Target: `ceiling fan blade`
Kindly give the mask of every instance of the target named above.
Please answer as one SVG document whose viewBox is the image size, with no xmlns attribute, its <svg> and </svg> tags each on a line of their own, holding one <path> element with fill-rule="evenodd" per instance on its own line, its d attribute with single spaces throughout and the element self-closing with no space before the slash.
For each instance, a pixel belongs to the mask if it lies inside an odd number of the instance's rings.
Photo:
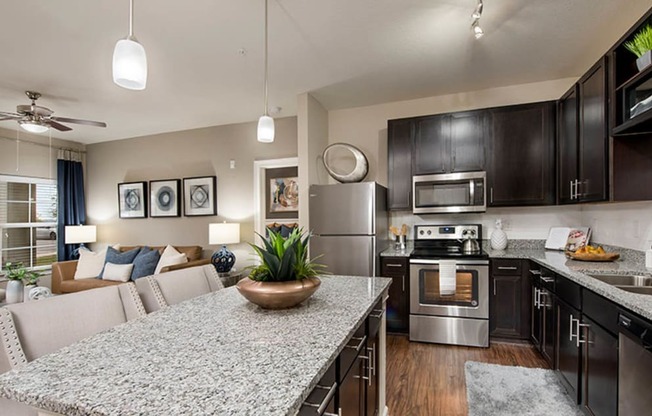
<svg viewBox="0 0 652 416">
<path fill-rule="evenodd" d="M 86 120 L 75 119 L 62 117 L 50 117 L 50 120 L 54 120 L 67 123 L 79 124 L 84 125 L 100 127 L 107 127 L 107 123 L 101 122 Z"/>
<path fill-rule="evenodd" d="M 0 114 L 0 121 L 13 120 L 19 120 L 23 118 L 22 116 L 7 116 Z"/>
<path fill-rule="evenodd" d="M 0 111 L 0 117 L 10 117 L 21 118 L 24 116 L 22 115 L 17 113 L 5 112 Z"/>
<path fill-rule="evenodd" d="M 45 122 L 53 128 L 59 131 L 68 131 L 72 130 L 71 128 L 52 120 L 49 120 Z"/>
</svg>

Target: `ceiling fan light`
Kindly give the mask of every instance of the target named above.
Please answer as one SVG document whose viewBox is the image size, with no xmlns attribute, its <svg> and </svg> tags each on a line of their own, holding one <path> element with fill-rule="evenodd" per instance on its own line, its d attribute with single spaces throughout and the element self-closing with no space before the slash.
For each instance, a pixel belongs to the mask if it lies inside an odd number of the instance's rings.
<svg viewBox="0 0 652 416">
<path fill-rule="evenodd" d="M 133 38 L 120 39 L 116 44 L 113 56 L 113 79 L 114 83 L 121 87 L 132 90 L 144 90 L 146 87 L 148 71 L 146 53 L 144 47 Z"/>
<path fill-rule="evenodd" d="M 21 128 L 30 133 L 38 134 L 43 133 L 49 130 L 49 127 L 46 125 L 31 121 L 19 121 L 19 124 Z"/>
<path fill-rule="evenodd" d="M 264 143 L 271 143 L 274 141 L 275 133 L 274 119 L 268 115 L 264 115 L 260 117 L 258 122 L 257 133 L 257 141 Z"/>
</svg>

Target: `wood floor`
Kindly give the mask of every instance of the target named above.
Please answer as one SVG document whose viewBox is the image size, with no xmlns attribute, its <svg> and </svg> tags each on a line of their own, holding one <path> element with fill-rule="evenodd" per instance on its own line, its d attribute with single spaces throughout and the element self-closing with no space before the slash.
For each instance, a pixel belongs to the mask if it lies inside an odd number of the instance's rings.
<svg viewBox="0 0 652 416">
<path fill-rule="evenodd" d="M 474 361 L 526 367 L 546 367 L 545 361 L 532 346 L 507 343 L 492 343 L 490 348 L 474 348 L 409 342 L 407 336 L 387 335 L 387 404 L 390 416 L 458 416 L 467 414 L 467 406 L 464 367 L 465 361 Z"/>
</svg>

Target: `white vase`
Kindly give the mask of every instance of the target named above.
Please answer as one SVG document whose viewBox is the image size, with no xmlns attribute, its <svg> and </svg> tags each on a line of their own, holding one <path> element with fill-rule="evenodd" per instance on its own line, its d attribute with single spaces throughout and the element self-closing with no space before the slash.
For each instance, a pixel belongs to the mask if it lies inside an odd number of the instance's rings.
<svg viewBox="0 0 652 416">
<path fill-rule="evenodd" d="M 23 301 L 26 302 L 30 300 L 29 295 L 30 290 L 36 287 L 36 285 L 24 285 L 23 296 Z"/>
<path fill-rule="evenodd" d="M 508 241 L 506 233 L 502 230 L 502 220 L 497 218 L 496 223 L 496 227 L 491 236 L 490 240 L 491 248 L 494 250 L 505 250 L 507 246 Z"/>
<path fill-rule="evenodd" d="M 16 280 L 10 280 L 7 284 L 6 295 L 6 299 L 7 303 L 18 303 L 23 301 L 24 292 L 23 287 L 23 282 Z"/>
<path fill-rule="evenodd" d="M 647 51 L 647 52 L 637 59 L 636 62 L 638 70 L 641 71 L 651 64 L 652 64 L 652 51 Z"/>
</svg>

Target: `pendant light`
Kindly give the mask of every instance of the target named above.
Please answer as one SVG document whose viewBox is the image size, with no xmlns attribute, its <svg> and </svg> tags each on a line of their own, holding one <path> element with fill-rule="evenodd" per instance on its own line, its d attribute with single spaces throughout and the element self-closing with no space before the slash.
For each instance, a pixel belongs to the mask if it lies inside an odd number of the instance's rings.
<svg viewBox="0 0 652 416">
<path fill-rule="evenodd" d="M 144 48 L 136 39 L 133 34 L 133 0 L 130 0 L 129 29 L 129 35 L 124 39 L 119 40 L 116 44 L 113 55 L 113 79 L 114 83 L 121 87 L 132 90 L 144 90 L 146 87 L 148 70 L 146 53 Z"/>
<path fill-rule="evenodd" d="M 264 62 L 264 114 L 260 118 L 258 122 L 257 135 L 257 141 L 264 143 L 272 143 L 274 140 L 275 132 L 274 119 L 268 115 L 268 0 L 265 0 L 265 15 Z"/>
</svg>

